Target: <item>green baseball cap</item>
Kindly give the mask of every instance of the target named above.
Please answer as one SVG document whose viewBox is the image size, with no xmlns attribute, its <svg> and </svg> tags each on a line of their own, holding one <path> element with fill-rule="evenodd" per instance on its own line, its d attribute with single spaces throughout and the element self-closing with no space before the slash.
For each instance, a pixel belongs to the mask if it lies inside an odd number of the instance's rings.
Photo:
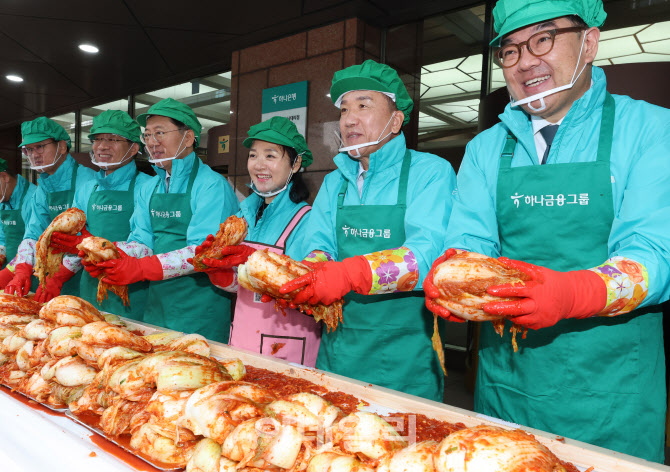
<svg viewBox="0 0 670 472">
<path fill-rule="evenodd" d="M 490 46 L 498 47 L 503 37 L 518 29 L 544 21 L 564 16 L 577 15 L 590 27 L 598 27 L 602 26 L 607 15 L 604 10 L 602 0 L 499 0 L 493 10 L 494 26 L 497 36 L 491 41 Z"/>
<path fill-rule="evenodd" d="M 127 112 L 119 110 L 107 110 L 93 118 L 93 121 L 88 138 L 93 139 L 96 134 L 103 134 L 107 133 L 121 136 L 133 142 L 141 145 L 140 135 L 141 131 L 139 125 Z"/>
<path fill-rule="evenodd" d="M 28 145 L 43 141 L 47 139 L 53 139 L 57 142 L 66 140 L 68 152 L 71 147 L 71 141 L 70 137 L 64 128 L 55 121 L 45 117 L 39 117 L 32 121 L 22 122 L 21 129 L 22 141 L 18 148 Z"/>
<path fill-rule="evenodd" d="M 306 168 L 313 162 L 313 156 L 307 145 L 305 138 L 297 129 L 296 125 L 290 120 L 284 117 L 276 116 L 252 126 L 251 126 L 248 132 L 248 137 L 242 142 L 246 148 L 250 148 L 254 140 L 260 140 L 287 146 L 295 149 L 298 154 L 302 156 L 302 162 L 301 167 Z"/>
<path fill-rule="evenodd" d="M 171 98 L 167 98 L 151 106 L 147 112 L 138 116 L 136 120 L 142 127 L 146 127 L 147 118 L 153 115 L 164 116 L 177 120 L 181 122 L 194 132 L 195 136 L 195 146 L 197 147 L 200 140 L 200 135 L 202 126 L 194 112 L 190 107 L 178 101 Z"/>
<path fill-rule="evenodd" d="M 343 95 L 351 91 L 360 90 L 371 90 L 390 95 L 398 109 L 404 113 L 403 125 L 408 124 L 413 106 L 413 102 L 397 72 L 388 65 L 378 63 L 372 60 L 367 60 L 361 64 L 352 66 L 336 72 L 333 77 L 330 92 L 332 103 L 339 108 Z"/>
<path fill-rule="evenodd" d="M 6 172 L 8 168 L 8 166 L 7 161 L 1 158 L 0 159 L 0 172 Z"/>
</svg>

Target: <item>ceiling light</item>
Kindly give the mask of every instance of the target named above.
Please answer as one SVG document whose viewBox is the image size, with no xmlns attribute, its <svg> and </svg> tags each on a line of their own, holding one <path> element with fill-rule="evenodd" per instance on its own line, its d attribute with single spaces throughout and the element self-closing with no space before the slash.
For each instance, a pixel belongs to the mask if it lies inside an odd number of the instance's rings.
<svg viewBox="0 0 670 472">
<path fill-rule="evenodd" d="M 79 47 L 82 51 L 89 53 L 98 53 L 99 51 L 100 50 L 96 47 L 92 45 L 88 44 L 80 44 Z"/>
<path fill-rule="evenodd" d="M 11 75 L 11 74 L 6 76 L 7 79 L 13 82 L 23 82 L 24 79 L 21 77 L 17 75 Z"/>
</svg>

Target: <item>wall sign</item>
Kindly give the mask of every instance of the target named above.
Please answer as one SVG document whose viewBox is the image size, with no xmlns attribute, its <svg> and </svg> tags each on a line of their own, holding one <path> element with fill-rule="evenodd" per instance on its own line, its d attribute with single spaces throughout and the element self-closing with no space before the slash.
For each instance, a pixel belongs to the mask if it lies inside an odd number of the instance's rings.
<svg viewBox="0 0 670 472">
<path fill-rule="evenodd" d="M 262 93 L 262 122 L 274 116 L 282 116 L 287 118 L 294 122 L 299 132 L 306 137 L 307 107 L 308 81 L 304 81 L 271 88 L 264 89 Z"/>
</svg>

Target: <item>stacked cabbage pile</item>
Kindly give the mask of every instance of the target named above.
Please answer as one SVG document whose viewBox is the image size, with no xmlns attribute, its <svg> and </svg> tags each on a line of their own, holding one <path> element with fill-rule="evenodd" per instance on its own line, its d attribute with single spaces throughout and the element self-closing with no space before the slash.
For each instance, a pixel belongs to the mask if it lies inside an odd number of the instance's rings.
<svg viewBox="0 0 670 472">
<path fill-rule="evenodd" d="M 411 444 L 383 419 L 373 413 L 358 411 L 346 416 L 341 410 L 318 395 L 304 392 L 277 398 L 274 393 L 256 384 L 240 381 L 246 371 L 239 359 L 219 360 L 211 358 L 209 345 L 202 336 L 168 332 L 146 336 L 133 335 L 116 317 L 104 317 L 90 304 L 76 297 L 60 296 L 43 306 L 30 300 L 0 295 L 0 323 L 1 353 L 0 382 L 53 407 L 66 407 L 88 423 L 95 423 L 111 438 L 130 434 L 130 447 L 167 467 L 186 467 L 188 472 L 280 472 L 284 471 L 329 472 L 403 472 L 510 471 L 525 470 L 563 472 L 567 469 L 549 450 L 527 433 L 483 426 L 456 431 L 440 442 L 427 441 Z"/>
</svg>

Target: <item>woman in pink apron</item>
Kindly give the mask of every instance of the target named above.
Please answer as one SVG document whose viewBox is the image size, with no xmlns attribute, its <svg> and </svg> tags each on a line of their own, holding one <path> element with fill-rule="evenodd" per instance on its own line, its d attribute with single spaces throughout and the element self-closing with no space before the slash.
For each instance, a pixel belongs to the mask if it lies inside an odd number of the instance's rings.
<svg viewBox="0 0 670 472">
<path fill-rule="evenodd" d="M 321 326 L 312 317 L 291 309 L 285 309 L 285 314 L 275 310 L 273 303 L 262 303 L 259 295 L 238 286 L 236 276 L 236 267 L 245 262 L 251 253 L 258 249 L 266 249 L 299 260 L 309 251 L 301 245 L 305 239 L 307 215 L 311 208 L 306 202 L 309 194 L 299 171 L 312 163 L 313 158 L 304 138 L 291 121 L 283 117 L 274 117 L 250 128 L 243 145 L 249 149 L 248 166 L 253 193 L 240 204 L 241 209 L 237 216 L 245 219 L 248 225 L 248 234 L 244 243 L 239 246 L 230 246 L 223 252 L 229 254 L 221 260 L 204 259 L 204 263 L 212 268 L 207 272 L 213 285 L 230 292 L 237 292 L 237 301 L 231 328 L 229 345 L 313 367 L 315 365 L 321 334 Z"/>
</svg>

